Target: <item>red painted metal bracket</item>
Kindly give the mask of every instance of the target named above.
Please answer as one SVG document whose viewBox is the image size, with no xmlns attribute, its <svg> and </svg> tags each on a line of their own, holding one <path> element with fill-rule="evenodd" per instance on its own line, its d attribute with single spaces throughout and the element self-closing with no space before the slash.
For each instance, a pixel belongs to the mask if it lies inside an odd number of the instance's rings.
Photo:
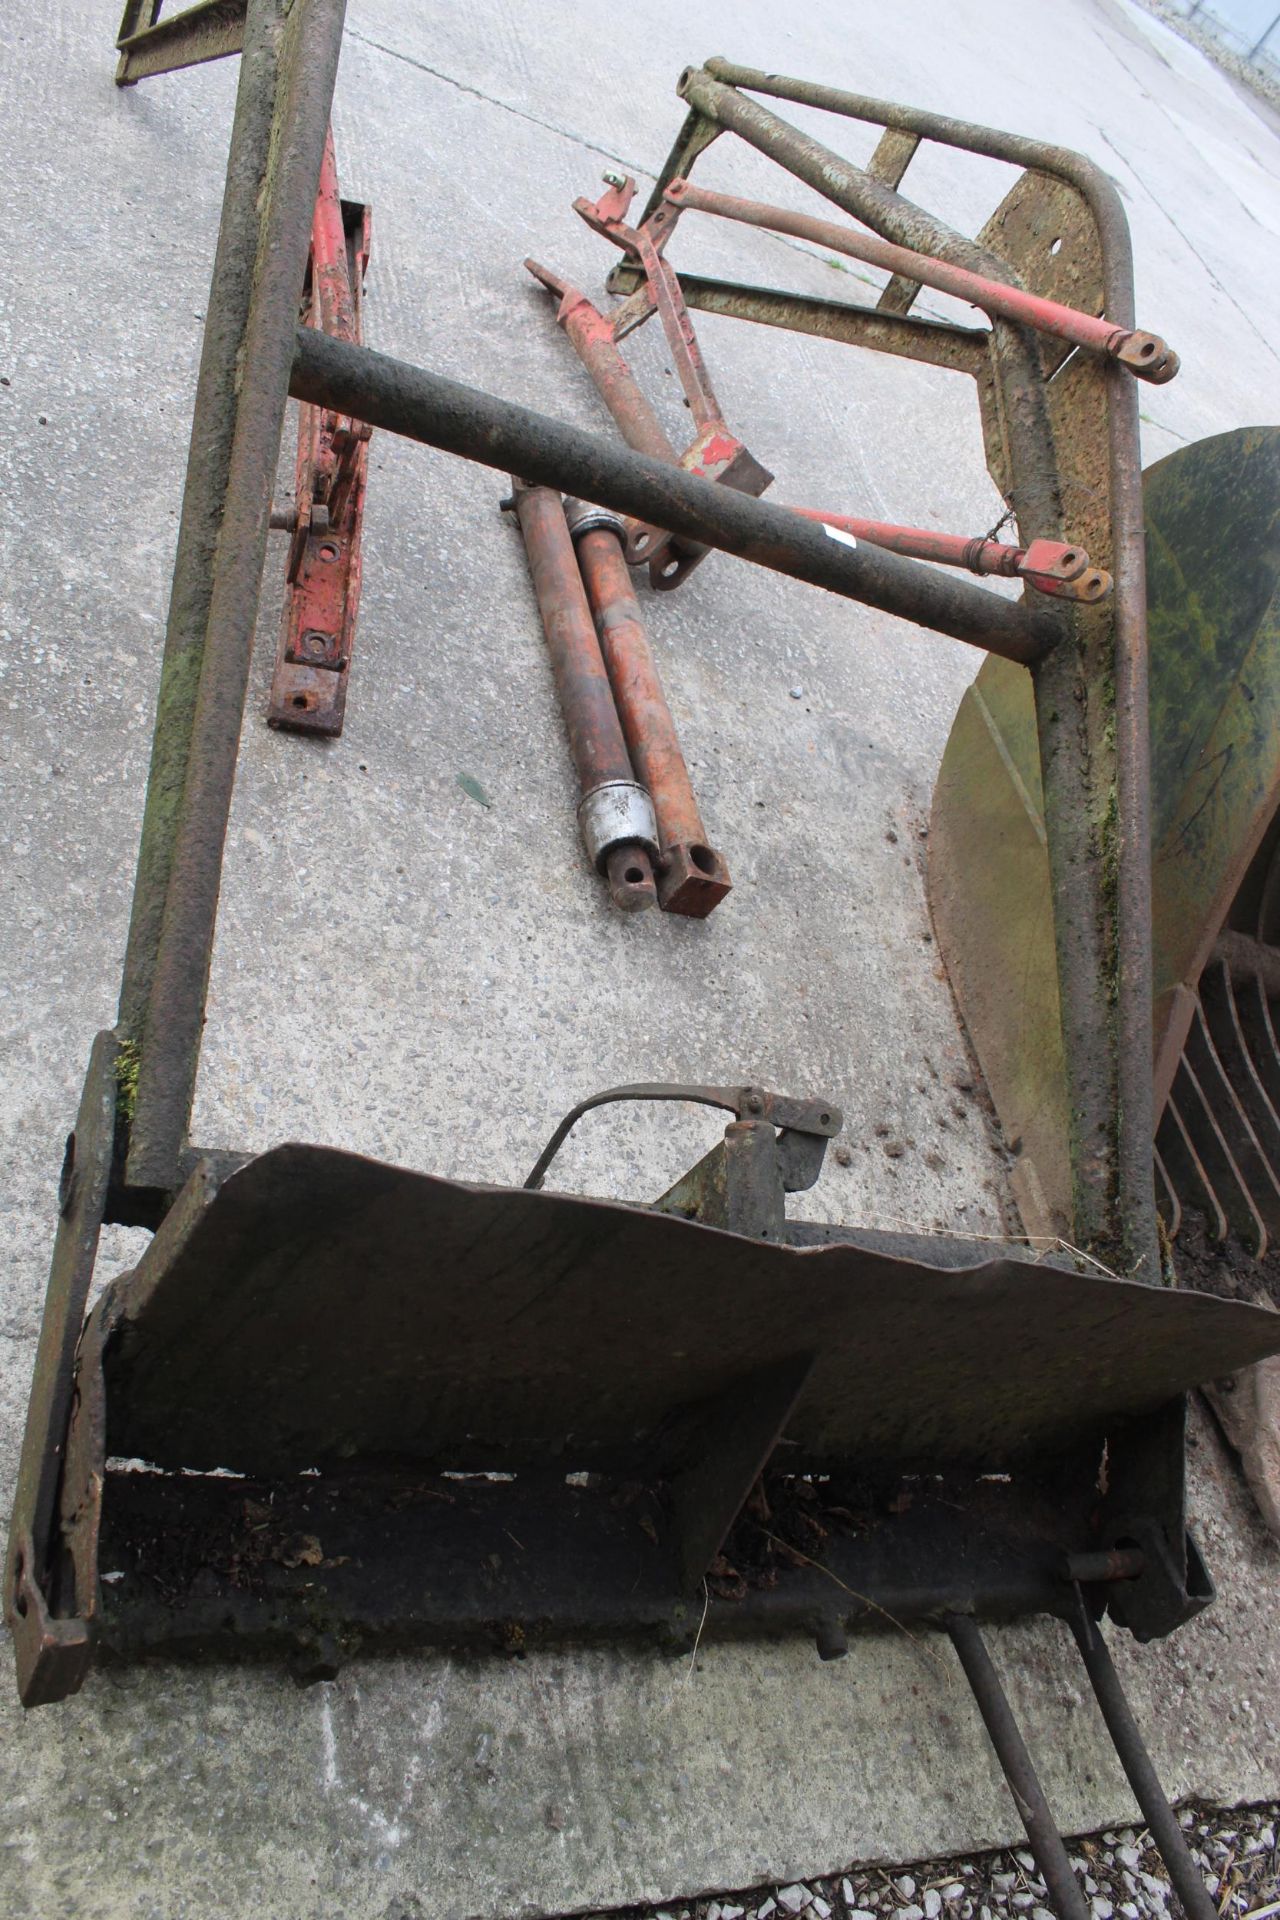
<svg viewBox="0 0 1280 1920">
<path fill-rule="evenodd" d="M 698 435 L 678 460 L 683 468 L 757 498 L 766 491 L 774 477 L 729 429 L 709 377 L 677 277 L 662 255 L 675 228 L 679 209 L 663 203 L 637 228 L 625 221 L 636 192 L 636 182 L 630 175 L 606 174 L 607 191 L 596 203 L 580 196 L 573 208 L 589 226 L 638 263 L 645 277 L 638 294 L 612 317 L 615 340 L 657 314 Z M 651 586 L 663 592 L 678 586 L 702 557 L 705 550 L 682 546 L 663 530 L 636 522 L 627 522 L 626 552 L 629 565 L 648 564 Z"/>
<path fill-rule="evenodd" d="M 640 266 L 646 278 L 638 293 L 609 317 L 601 313 L 582 292 L 531 259 L 524 262 L 531 274 L 560 298 L 559 318 L 629 445 L 755 498 L 766 492 L 774 477 L 728 428 L 706 370 L 678 280 L 661 255 L 678 217 L 674 209 L 661 205 L 641 228 L 632 228 L 624 221 L 637 189 L 633 177 L 607 173 L 608 192 L 596 203 L 580 197 L 573 205 L 581 217 Z M 655 313 L 659 316 L 698 435 L 682 454 L 676 451 L 638 386 L 616 343 Z M 624 522 L 627 563 L 648 566 L 651 586 L 663 592 L 678 586 L 709 549 L 629 518 Z"/>
<path fill-rule="evenodd" d="M 361 538 L 370 428 L 324 408 L 303 404 L 299 410 L 295 505 L 291 513 L 272 520 L 292 532 L 286 571 L 287 589 L 267 716 L 271 727 L 332 738 L 342 732 L 362 575 Z M 369 207 L 340 199 L 331 132 L 327 138 L 313 221 L 310 261 L 304 300 L 304 321 L 334 337 L 357 344 L 362 343 L 362 291 L 369 255 L 371 221 Z"/>
</svg>

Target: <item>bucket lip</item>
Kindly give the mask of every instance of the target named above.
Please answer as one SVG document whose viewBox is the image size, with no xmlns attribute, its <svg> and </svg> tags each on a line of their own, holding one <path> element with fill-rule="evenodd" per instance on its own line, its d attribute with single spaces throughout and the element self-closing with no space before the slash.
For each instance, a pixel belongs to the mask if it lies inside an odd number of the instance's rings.
<svg viewBox="0 0 1280 1920">
<path fill-rule="evenodd" d="M 465 1183 L 389 1165 L 332 1147 L 286 1143 L 254 1158 L 217 1185 L 199 1167 L 138 1266 L 103 1296 L 113 1333 L 104 1346 L 109 1453 L 267 1474 L 369 1456 L 558 1460 L 570 1439 L 585 1461 L 629 1454 L 660 1471 L 679 1468 L 683 1411 L 804 1354 L 814 1362 L 786 1426 L 796 1459 L 939 1468 L 1033 1456 L 1165 1405 L 1188 1388 L 1280 1350 L 1280 1317 L 1264 1309 L 1001 1253 L 972 1264 L 923 1263 L 896 1246 L 847 1240 L 800 1247 L 761 1241 L 617 1201 Z"/>
</svg>

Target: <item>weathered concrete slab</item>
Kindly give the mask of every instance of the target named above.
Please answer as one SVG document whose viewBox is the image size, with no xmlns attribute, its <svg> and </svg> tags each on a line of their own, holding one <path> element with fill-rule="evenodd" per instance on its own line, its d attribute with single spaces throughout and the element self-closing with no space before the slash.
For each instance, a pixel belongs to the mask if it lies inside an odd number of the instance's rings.
<svg viewBox="0 0 1280 1920">
<path fill-rule="evenodd" d="M 733 901 L 704 927 L 614 917 L 575 846 L 567 758 L 519 551 L 496 510 L 501 477 L 380 438 L 373 448 L 363 615 L 345 739 L 332 746 L 281 740 L 262 725 L 276 610 L 267 597 L 231 835 L 196 1130 L 202 1139 L 255 1148 L 302 1136 L 469 1178 L 522 1176 L 557 1115 L 590 1088 L 632 1078 L 756 1078 L 842 1103 L 853 1164 L 831 1165 L 804 1207 L 819 1216 L 1000 1231 L 1003 1166 L 962 1080 L 964 1057 L 925 916 L 917 837 L 944 738 L 974 655 L 785 581 L 714 559 L 674 598 L 650 604 L 652 628 L 709 824 L 736 874 Z M 0 1902 L 97 1920 L 254 1915 L 493 1915 L 589 1907 L 1005 1838 L 1016 1829 L 946 1651 L 885 1638 L 826 1668 L 804 1647 L 704 1655 L 696 1673 L 626 1657 L 365 1664 L 308 1693 L 272 1672 L 104 1672 L 74 1704 L 24 1720 L 0 1684 Z M 594 45 L 578 9 L 352 1 L 336 121 L 343 183 L 376 205 L 368 332 L 377 344 L 594 426 L 597 406 L 519 262 L 530 250 L 599 287 L 608 253 L 568 212 L 608 162 L 655 168 L 680 120 L 673 81 L 685 60 L 718 51 L 1066 141 L 1114 167 L 1134 226 L 1140 313 L 1183 353 L 1180 380 L 1143 397 L 1149 451 L 1276 412 L 1280 143 L 1213 68 L 1141 13 L 1034 0 L 998 33 L 977 4 L 813 7 L 643 5 Z M 93 1029 L 110 1021 L 123 943 L 189 414 L 235 74 L 226 66 L 114 92 L 108 6 L 66 0 L 39 13 L 12 8 L 4 76 L 9 270 L 0 309 L 7 512 L 2 521 L 5 808 L 0 820 L 5 1280 L 0 1293 L 0 1474 L 10 1487 L 48 1258 L 59 1155 Z M 965 385 L 823 346 L 708 321 L 703 336 L 723 400 L 788 497 L 981 531 L 997 517 Z M 1250 1797 L 1275 1789 L 1280 1668 L 1270 1596 L 1278 1566 L 1208 1439 L 1196 1501 L 1201 1533 L 1227 1598 L 1173 1644 L 1124 1660 L 1171 1789 Z M 1065 1824 L 1081 1827 L 1125 1812 L 1092 1715 L 1050 1635 L 1011 1635 L 1001 1654 Z M 586 1121 L 559 1167 L 565 1185 L 590 1192 L 656 1193 L 715 1136 L 715 1120 L 620 1114 Z M 747 233 L 700 243 L 705 263 L 839 294 L 848 281 L 795 247 Z M 912 187 L 961 222 L 979 221 L 1005 190 L 1003 169 L 927 162 Z M 706 178 L 751 192 L 756 162 L 711 154 Z M 103 1275 L 130 1260 L 133 1235 L 111 1234 Z M 336 1040 L 317 1028 L 316 998 L 343 1011 Z M 460 772 L 481 781 L 489 812 L 458 787 Z"/>
</svg>

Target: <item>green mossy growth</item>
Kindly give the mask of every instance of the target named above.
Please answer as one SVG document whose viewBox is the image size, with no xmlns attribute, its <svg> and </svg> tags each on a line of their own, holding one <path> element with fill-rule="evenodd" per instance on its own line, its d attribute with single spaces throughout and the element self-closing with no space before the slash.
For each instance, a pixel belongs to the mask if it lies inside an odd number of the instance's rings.
<svg viewBox="0 0 1280 1920">
<path fill-rule="evenodd" d="M 116 1063 L 117 1085 L 117 1115 L 126 1126 L 132 1123 L 136 1107 L 137 1090 L 140 1067 L 140 1049 L 135 1041 L 123 1041 L 118 1049 Z"/>
</svg>

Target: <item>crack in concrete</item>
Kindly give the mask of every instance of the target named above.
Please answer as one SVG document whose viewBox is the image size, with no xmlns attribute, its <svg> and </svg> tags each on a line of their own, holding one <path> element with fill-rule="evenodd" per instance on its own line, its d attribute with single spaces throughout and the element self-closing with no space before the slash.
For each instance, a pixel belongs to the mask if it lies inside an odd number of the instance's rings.
<svg viewBox="0 0 1280 1920">
<path fill-rule="evenodd" d="M 638 177 L 656 181 L 656 172 L 567 128 L 543 119 L 441 70 L 414 56 L 386 44 L 348 25 L 345 36 L 412 67 L 457 90 L 617 164 Z M 786 236 L 769 233 L 770 238 L 793 252 L 800 253 L 836 270 L 852 273 L 878 293 L 881 289 L 878 283 L 832 259 L 818 248 L 811 248 Z M 946 323 L 943 315 L 918 304 L 913 310 L 914 316 Z"/>
<path fill-rule="evenodd" d="M 633 174 L 653 181 L 655 173 L 571 130 L 535 115 L 453 76 L 408 53 L 390 46 L 348 25 L 345 36 L 406 64 L 455 89 L 615 163 Z"/>
<path fill-rule="evenodd" d="M 1146 101 L 1156 109 L 1182 142 L 1200 157 L 1183 123 L 1166 108 L 1145 85 L 1140 77 L 1102 33 L 1095 29 L 1095 33 L 1119 65 L 1134 81 Z M 1245 215 L 1258 227 L 1262 225 L 1254 211 L 1229 182 L 1218 175 L 1218 184 L 1227 190 Z M 1254 157 L 1250 149 L 1246 149 L 1250 158 Z M 1270 171 L 1263 166 L 1262 171 Z"/>
<path fill-rule="evenodd" d="M 412 67 L 457 90 L 615 163 L 639 178 L 656 181 L 656 172 L 563 126 L 543 119 L 441 70 L 418 58 L 348 26 L 345 36 Z M 837 270 L 851 272 L 842 263 L 834 262 L 819 249 L 813 249 L 782 235 L 767 235 L 792 252 L 797 252 Z M 945 316 L 918 305 L 913 310 L 916 317 L 943 321 Z M 878 284 L 855 272 L 854 277 L 865 280 L 878 293 Z"/>
<path fill-rule="evenodd" d="M 1141 422 L 1172 437 L 1182 445 L 1190 444 L 1187 437 L 1176 430 L 1145 412 L 1140 411 L 1139 418 Z"/>
<path fill-rule="evenodd" d="M 1170 211 L 1162 199 L 1148 185 L 1135 165 L 1104 129 L 1099 126 L 1097 131 L 1108 147 L 1121 159 L 1133 178 L 1167 221 L 1202 268 L 1214 289 L 1229 302 L 1252 331 L 1272 358 L 1280 362 L 1280 356 L 1247 311 L 1218 277 L 1211 265 Z"/>
</svg>

